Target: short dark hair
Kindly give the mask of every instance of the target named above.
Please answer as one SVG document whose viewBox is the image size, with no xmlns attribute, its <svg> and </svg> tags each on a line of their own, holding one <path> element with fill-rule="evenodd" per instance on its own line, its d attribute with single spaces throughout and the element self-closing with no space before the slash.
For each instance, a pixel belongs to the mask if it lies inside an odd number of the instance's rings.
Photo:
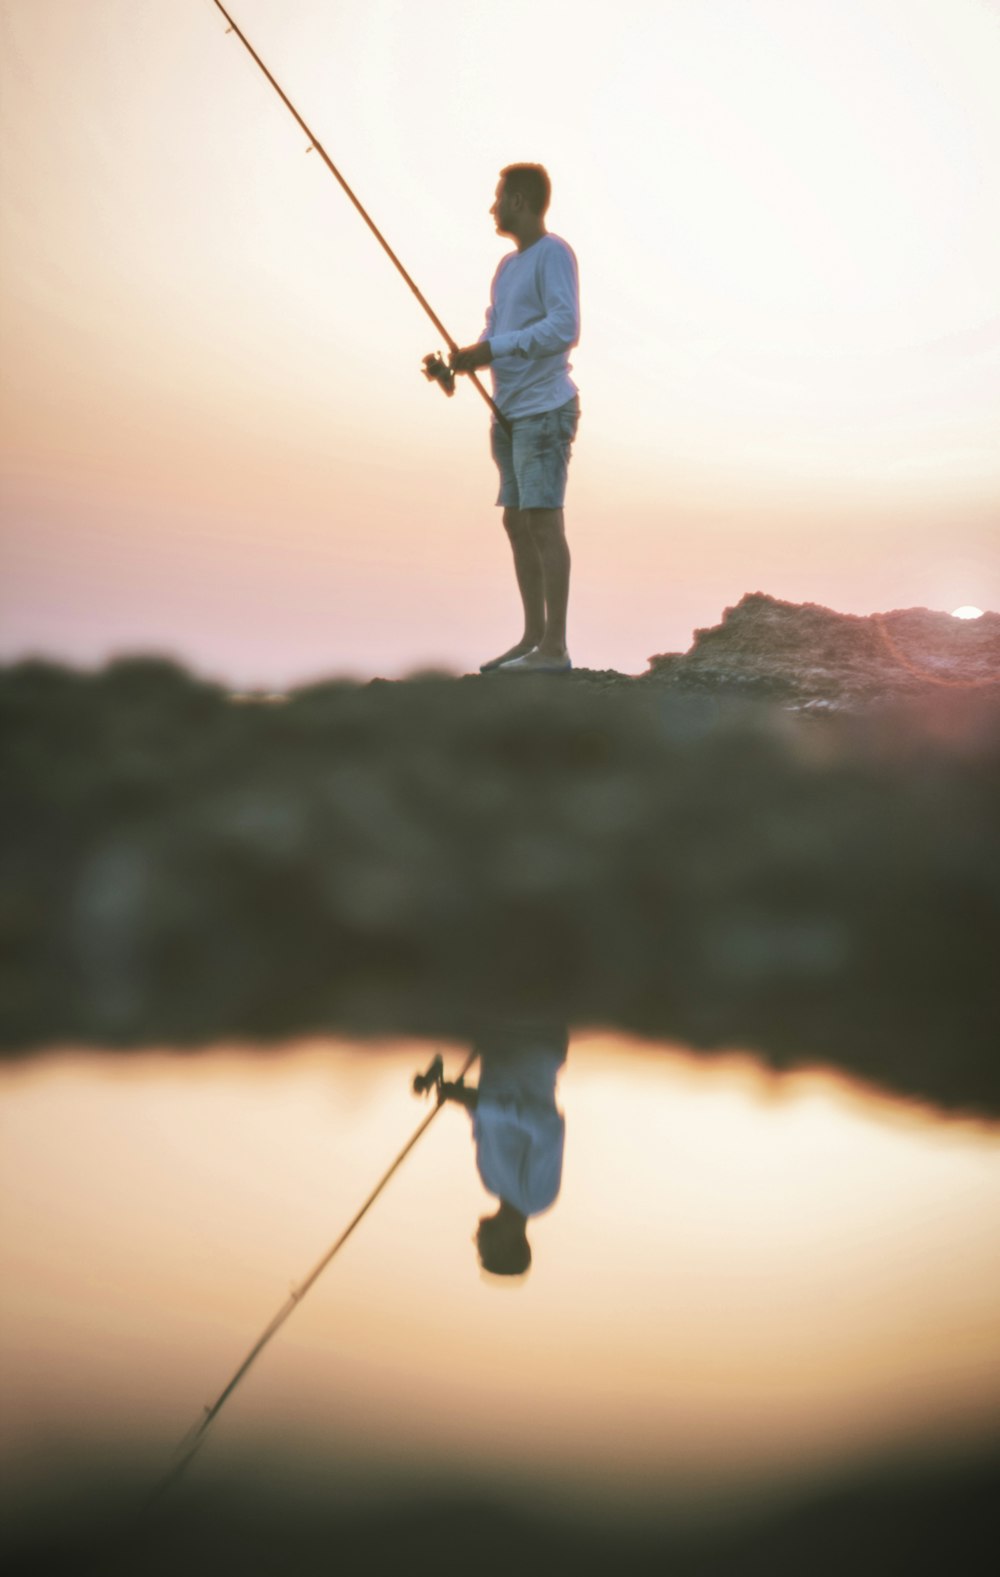
<svg viewBox="0 0 1000 1577">
<path fill-rule="evenodd" d="M 491 1274 L 499 1276 L 518 1276 L 525 1275 L 531 1266 L 532 1259 L 531 1248 L 526 1238 L 517 1240 L 513 1243 L 495 1243 L 488 1238 L 481 1238 L 478 1242 L 479 1259 L 483 1269 Z"/>
<path fill-rule="evenodd" d="M 549 205 L 551 194 L 551 183 L 547 172 L 541 164 L 513 164 L 501 170 L 500 174 L 505 183 L 505 190 L 510 194 L 521 194 L 528 208 L 539 217 L 545 213 Z"/>
<path fill-rule="evenodd" d="M 480 1220 L 476 1236 L 477 1247 L 481 1265 L 488 1273 L 500 1276 L 518 1276 L 526 1274 L 532 1262 L 532 1252 L 524 1230 L 512 1233 L 497 1225 L 497 1217 L 485 1217 Z"/>
</svg>

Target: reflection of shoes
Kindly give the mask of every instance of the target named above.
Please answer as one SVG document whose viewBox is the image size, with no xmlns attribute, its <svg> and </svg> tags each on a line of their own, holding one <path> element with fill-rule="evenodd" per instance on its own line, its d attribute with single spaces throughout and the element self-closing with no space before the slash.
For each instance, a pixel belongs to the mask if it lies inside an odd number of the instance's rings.
<svg viewBox="0 0 1000 1577">
<path fill-rule="evenodd" d="M 558 657 L 543 653 L 536 647 L 521 657 L 502 663 L 499 672 L 553 673 L 570 671 L 573 665 L 568 654 Z"/>
</svg>

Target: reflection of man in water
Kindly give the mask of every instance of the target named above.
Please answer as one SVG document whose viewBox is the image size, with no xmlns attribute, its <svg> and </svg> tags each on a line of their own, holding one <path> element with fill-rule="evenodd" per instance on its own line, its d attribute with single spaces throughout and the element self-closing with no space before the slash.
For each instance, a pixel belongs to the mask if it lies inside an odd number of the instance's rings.
<svg viewBox="0 0 1000 1577">
<path fill-rule="evenodd" d="M 550 1208 L 558 1196 L 561 1181 L 566 1122 L 555 1104 L 556 1079 L 567 1054 L 568 1038 L 564 1025 L 520 1024 L 494 1031 L 477 1042 L 481 1067 L 478 1089 L 452 1084 L 442 1085 L 442 1098 L 458 1101 L 472 1113 L 477 1165 L 484 1187 L 500 1201 L 495 1214 L 480 1219 L 476 1240 L 482 1268 L 498 1275 L 520 1275 L 528 1270 L 532 1258 L 526 1230 L 528 1220 Z"/>
</svg>

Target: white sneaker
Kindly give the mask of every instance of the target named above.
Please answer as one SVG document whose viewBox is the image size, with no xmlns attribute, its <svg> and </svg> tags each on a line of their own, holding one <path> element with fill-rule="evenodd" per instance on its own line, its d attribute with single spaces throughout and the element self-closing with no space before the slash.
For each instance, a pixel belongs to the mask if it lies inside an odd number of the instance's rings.
<svg viewBox="0 0 1000 1577">
<path fill-rule="evenodd" d="M 542 653 L 536 646 L 522 656 L 503 663 L 497 671 L 505 673 L 509 672 L 548 673 L 566 672 L 572 669 L 572 663 L 568 654 L 561 657 L 555 657 Z"/>
</svg>

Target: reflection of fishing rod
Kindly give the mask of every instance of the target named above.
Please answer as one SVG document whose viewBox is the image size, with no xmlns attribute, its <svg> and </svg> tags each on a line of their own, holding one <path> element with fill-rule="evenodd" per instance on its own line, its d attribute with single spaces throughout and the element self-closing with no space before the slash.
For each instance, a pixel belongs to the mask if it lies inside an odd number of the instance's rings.
<svg viewBox="0 0 1000 1577">
<path fill-rule="evenodd" d="M 269 1323 L 215 1401 L 205 1406 L 202 1417 L 179 1445 L 175 1464 L 150 1495 L 148 1508 L 155 1504 L 170 1485 L 180 1478 L 199 1449 L 210 1426 L 257 1358 L 305 1296 L 347 1240 L 445 1104 L 442 1089 L 443 1062 L 437 1055 L 425 1073 L 416 1077 L 413 1082 L 414 1093 L 423 1094 L 433 1089 L 437 1095 L 435 1105 L 404 1146 L 345 1229 L 299 1285 L 293 1289 L 283 1305 Z M 467 1058 L 455 1081 L 460 1084 L 479 1054 L 474 1050 Z"/>
<path fill-rule="evenodd" d="M 457 342 L 452 338 L 342 175 L 327 154 L 323 147 L 220 2 L 214 1 L 229 25 L 227 30 L 235 33 L 309 139 L 311 149 L 318 153 L 378 241 L 420 304 L 453 352 L 459 349 Z M 446 394 L 453 395 L 455 374 L 437 353 L 425 357 L 423 362 L 424 374 L 430 381 L 438 381 Z M 467 375 L 502 426 L 510 433 L 509 423 L 473 372 Z"/>
</svg>

